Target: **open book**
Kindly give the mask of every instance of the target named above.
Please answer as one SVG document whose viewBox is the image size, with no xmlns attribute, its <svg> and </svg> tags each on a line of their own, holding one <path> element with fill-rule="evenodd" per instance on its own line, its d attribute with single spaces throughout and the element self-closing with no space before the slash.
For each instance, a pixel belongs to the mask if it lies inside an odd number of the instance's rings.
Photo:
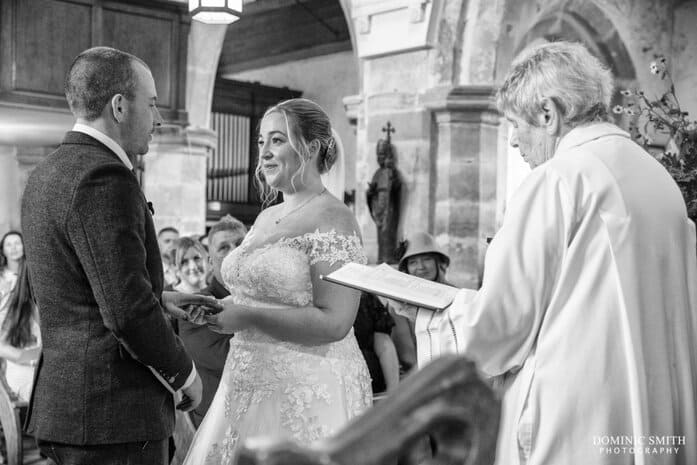
<svg viewBox="0 0 697 465">
<path fill-rule="evenodd" d="M 416 277 L 396 270 L 389 265 L 383 264 L 374 267 L 353 263 L 349 263 L 335 271 L 322 277 L 324 280 L 420 307 L 433 310 L 442 310 L 451 304 L 458 289 L 450 286 Z"/>
</svg>

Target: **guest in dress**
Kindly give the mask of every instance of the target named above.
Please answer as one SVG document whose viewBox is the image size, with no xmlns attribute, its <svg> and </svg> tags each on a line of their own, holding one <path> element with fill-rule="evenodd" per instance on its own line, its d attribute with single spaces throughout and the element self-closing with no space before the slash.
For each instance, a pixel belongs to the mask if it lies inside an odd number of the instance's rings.
<svg viewBox="0 0 697 465">
<path fill-rule="evenodd" d="M 229 341 L 232 335 L 215 332 L 205 325 L 200 325 L 189 321 L 179 320 L 179 334 L 185 346 L 195 363 L 203 384 L 203 392 L 201 404 L 190 413 L 193 424 L 198 427 L 208 411 L 219 384 L 229 349 Z M 212 226 L 208 234 L 209 251 L 208 258 L 209 267 L 212 271 L 212 277 L 208 286 L 199 293 L 221 299 L 230 295 L 222 283 L 221 266 L 224 258 L 241 244 L 247 232 L 246 226 L 238 220 L 228 214 Z"/>
<path fill-rule="evenodd" d="M 38 319 L 38 314 L 32 293 L 27 267 L 25 261 L 21 260 L 16 285 L 10 293 L 5 305 L 0 309 L 0 358 L 5 359 L 5 371 L 4 375 L 8 385 L 14 394 L 23 401 L 28 401 L 30 397 L 36 363 L 41 351 L 41 340 Z"/>
<path fill-rule="evenodd" d="M 198 430 L 186 460 L 187 465 L 230 465 L 240 443 L 252 437 L 283 438 L 306 444 L 331 435 L 371 405 L 370 377 L 352 330 L 360 296 L 359 292 L 324 281 L 320 277 L 352 261 L 365 262 L 358 225 L 351 211 L 338 199 L 327 192 L 319 175 L 331 169 L 338 156 L 336 137 L 326 113 L 315 103 L 304 99 L 292 99 L 268 109 L 261 122 L 258 136 L 259 158 L 257 173 L 268 205 L 280 190 L 283 194 L 283 202 L 263 210 L 240 246 L 226 257 L 222 266 L 222 278 L 231 295 L 223 301 L 224 311 L 209 317 L 211 327 L 222 332 L 234 332 L 220 385 L 209 410 Z"/>
<path fill-rule="evenodd" d="M 372 391 L 374 395 L 390 392 L 399 384 L 399 363 L 395 346 L 390 335 L 395 323 L 385 307 L 375 295 L 364 292 L 361 297 L 355 321 L 353 327 L 356 338 L 370 373 Z"/>
<path fill-rule="evenodd" d="M 24 257 L 24 251 L 22 235 L 17 231 L 6 232 L 0 241 L 0 308 L 3 308 L 17 280 L 20 264 Z"/>
</svg>

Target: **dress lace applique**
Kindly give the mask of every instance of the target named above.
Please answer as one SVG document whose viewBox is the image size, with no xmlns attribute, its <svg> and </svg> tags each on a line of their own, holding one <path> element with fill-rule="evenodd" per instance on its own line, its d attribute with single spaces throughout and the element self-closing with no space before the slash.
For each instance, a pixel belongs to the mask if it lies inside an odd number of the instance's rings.
<svg viewBox="0 0 697 465">
<path fill-rule="evenodd" d="M 350 236 L 340 235 L 333 230 L 327 233 L 317 231 L 308 235 L 308 238 L 311 244 L 310 257 L 310 264 L 313 265 L 324 260 L 331 265 L 338 263 L 342 265 L 351 262 L 366 264 L 367 260 L 365 255 L 359 238 L 355 233 Z"/>
<path fill-rule="evenodd" d="M 185 465 L 232 464 L 235 452 L 240 442 L 255 436 L 292 439 L 304 445 L 328 436 L 371 405 L 372 399 L 369 374 L 352 330 L 344 339 L 329 344 L 308 346 L 277 340 L 257 330 L 251 329 L 237 332 L 230 342 L 230 349 L 219 388 L 206 417 L 200 426 L 186 460 Z M 344 235 L 332 230 L 328 232 L 317 231 L 294 237 L 283 238 L 250 250 L 250 236 L 226 258 L 221 269 L 224 281 L 237 303 L 263 308 L 275 307 L 288 309 L 309 305 L 312 301 L 311 266 L 324 261 L 332 266 L 353 262 L 366 263 L 358 235 Z"/>
</svg>

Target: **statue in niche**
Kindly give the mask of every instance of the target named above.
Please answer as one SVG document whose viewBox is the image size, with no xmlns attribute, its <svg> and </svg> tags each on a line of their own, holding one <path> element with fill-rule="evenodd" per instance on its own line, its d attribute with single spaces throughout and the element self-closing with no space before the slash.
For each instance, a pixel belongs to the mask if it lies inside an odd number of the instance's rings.
<svg viewBox="0 0 697 465">
<path fill-rule="evenodd" d="M 383 131 L 387 133 L 387 138 L 379 140 L 376 147 L 377 159 L 379 166 L 368 186 L 366 197 L 371 216 L 377 227 L 378 247 L 378 263 L 397 263 L 394 253 L 397 245 L 397 233 L 400 216 L 400 204 L 402 189 L 402 182 L 398 171 L 395 166 L 394 152 L 390 140 L 390 133 L 394 131 L 389 122 Z"/>
</svg>

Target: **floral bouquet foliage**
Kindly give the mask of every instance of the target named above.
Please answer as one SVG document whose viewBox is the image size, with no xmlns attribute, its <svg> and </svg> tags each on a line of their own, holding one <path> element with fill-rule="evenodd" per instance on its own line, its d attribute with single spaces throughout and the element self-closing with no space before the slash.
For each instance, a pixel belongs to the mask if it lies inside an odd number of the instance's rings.
<svg viewBox="0 0 697 465">
<path fill-rule="evenodd" d="M 689 112 L 682 111 L 675 92 L 674 84 L 666 65 L 666 57 L 658 57 L 650 65 L 650 72 L 662 80 L 667 81 L 668 89 L 659 99 L 651 100 L 642 91 L 622 90 L 621 94 L 625 97 L 627 102 L 625 106 L 618 105 L 613 108 L 613 114 L 627 114 L 631 119 L 629 130 L 633 137 L 653 154 L 657 145 L 663 149 L 656 157 L 668 171 L 679 186 L 687 206 L 688 215 L 693 221 L 697 221 L 697 121 L 689 119 Z"/>
</svg>

